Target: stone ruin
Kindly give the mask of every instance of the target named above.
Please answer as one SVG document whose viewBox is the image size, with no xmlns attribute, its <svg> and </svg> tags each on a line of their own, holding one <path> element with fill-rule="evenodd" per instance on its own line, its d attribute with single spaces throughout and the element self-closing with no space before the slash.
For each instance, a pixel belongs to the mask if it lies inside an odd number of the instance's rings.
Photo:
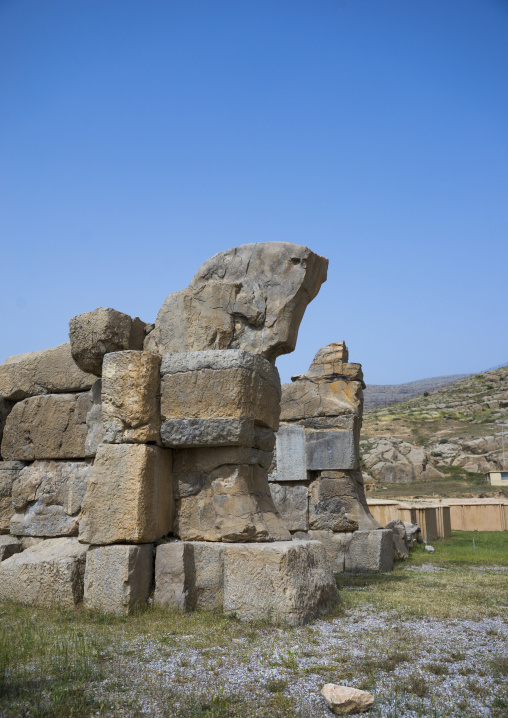
<svg viewBox="0 0 508 718">
<path fill-rule="evenodd" d="M 213 256 L 198 271 L 187 289 L 168 295 L 153 325 L 105 307 L 70 319 L 69 342 L 55 348 L 8 358 L 0 368 L 0 599 L 32 604 L 73 606 L 83 601 L 86 608 L 123 613 L 153 597 L 155 603 L 189 609 L 218 609 L 245 620 L 266 617 L 296 625 L 312 619 L 337 602 L 337 591 L 331 570 L 388 570 L 392 562 L 391 543 L 367 510 L 358 463 L 363 387 L 360 364 L 348 364 L 345 345 L 333 344 L 319 351 L 308 373 L 281 388 L 275 359 L 293 350 L 304 311 L 326 279 L 328 261 L 303 246 L 274 242 L 242 246 Z"/>
</svg>

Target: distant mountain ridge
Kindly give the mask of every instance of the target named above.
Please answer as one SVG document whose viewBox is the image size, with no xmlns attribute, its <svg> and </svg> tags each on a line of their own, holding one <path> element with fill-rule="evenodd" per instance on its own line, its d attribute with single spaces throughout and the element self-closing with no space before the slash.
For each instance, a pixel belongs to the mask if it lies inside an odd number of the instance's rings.
<svg viewBox="0 0 508 718">
<path fill-rule="evenodd" d="M 459 374 L 428 378 L 395 385 L 368 385 L 364 391 L 364 409 L 370 409 L 379 408 L 407 401 L 422 395 L 426 392 L 430 392 L 453 384 L 472 375 L 470 374 Z"/>
</svg>

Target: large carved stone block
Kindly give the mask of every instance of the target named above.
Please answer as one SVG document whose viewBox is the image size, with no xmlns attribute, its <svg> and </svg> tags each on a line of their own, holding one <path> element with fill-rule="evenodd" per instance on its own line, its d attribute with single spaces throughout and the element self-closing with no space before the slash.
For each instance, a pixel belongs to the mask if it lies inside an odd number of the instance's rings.
<svg viewBox="0 0 508 718">
<path fill-rule="evenodd" d="M 163 443 L 168 446 L 233 445 L 252 445 L 255 424 L 277 431 L 280 409 L 280 382 L 277 370 L 264 358 L 239 350 L 207 351 L 164 356 L 161 369 L 161 407 L 162 425 L 161 434 Z"/>
<path fill-rule="evenodd" d="M 0 601 L 14 601 L 30 605 L 71 607 L 81 602 L 83 597 L 83 583 L 87 548 L 71 537 L 44 540 L 0 563 Z"/>
<path fill-rule="evenodd" d="M 298 484 L 292 483 L 280 484 L 277 482 L 271 482 L 269 486 L 274 503 L 281 516 L 285 524 L 290 531 L 307 531 L 309 527 L 308 518 L 308 512 L 309 492 L 307 484 Z"/>
<path fill-rule="evenodd" d="M 56 394 L 32 397 L 16 403 L 6 421 L 2 443 L 2 456 L 7 460 L 68 459 L 85 457 L 85 445 L 87 434 L 86 416 L 92 404 L 89 392 L 74 394 Z"/>
<path fill-rule="evenodd" d="M 138 351 L 121 351 L 105 355 L 102 370 L 102 407 L 103 441 L 107 443 L 145 443 L 157 441 L 159 435 L 160 422 L 159 411 L 159 379 L 160 357 L 146 352 Z"/>
<path fill-rule="evenodd" d="M 0 398 L 0 448 L 2 440 L 6 420 L 14 405 L 14 402 L 6 400 L 7 399 Z M 0 452 L 0 462 L 2 457 Z"/>
<path fill-rule="evenodd" d="M 338 598 L 338 592 L 322 544 L 316 541 L 291 541 L 262 544 L 238 544 L 228 546 L 225 553 L 224 578 L 224 612 L 235 615 L 242 620 L 266 619 L 298 626 L 312 620 L 335 604 Z"/>
<path fill-rule="evenodd" d="M 71 354 L 71 347 L 68 342 L 53 348 L 41 351 L 27 353 L 10 357 L 0 366 L 0 397 L 11 400 L 19 401 L 28 397 L 37 395 L 87 391 L 95 380 L 94 376 L 81 370 L 74 361 Z"/>
<path fill-rule="evenodd" d="M 12 490 L 14 483 L 18 477 L 19 473 L 25 465 L 25 462 L 9 461 L 0 461 L 0 534 L 5 533 L 9 533 L 10 521 L 15 511 L 12 502 Z"/>
<path fill-rule="evenodd" d="M 314 530 L 321 529 L 327 529 L 337 532 L 355 531 L 358 527 L 358 522 L 349 512 L 351 502 L 343 493 L 344 488 L 349 489 L 348 482 L 342 478 L 318 477 L 310 486 L 309 511 L 309 528 Z"/>
<path fill-rule="evenodd" d="M 347 520 L 358 524 L 358 529 L 366 531 L 382 528 L 381 524 L 371 515 L 364 492 L 363 479 L 361 471 L 322 471 L 311 486 L 311 503 L 315 502 L 312 512 L 312 520 L 318 522 L 322 520 L 326 522 L 329 515 L 333 515 L 334 511 L 342 512 L 347 516 Z M 334 497 L 339 498 L 341 503 L 335 506 Z M 325 527 L 333 528 L 331 524 Z M 325 528 L 324 523 L 320 528 Z M 314 528 L 319 528 L 315 524 Z"/>
<path fill-rule="evenodd" d="M 385 530 L 357 531 L 352 534 L 352 539 L 345 557 L 345 571 L 354 573 L 373 572 L 382 572 L 391 571 L 393 567 L 394 554 L 393 543 L 393 535 L 391 529 Z"/>
<path fill-rule="evenodd" d="M 12 503 L 16 513 L 11 517 L 10 528 L 11 535 L 28 536 L 53 537 L 77 535 L 82 502 L 85 494 L 87 482 L 92 470 L 92 466 L 84 462 L 37 461 L 22 469 L 12 487 Z"/>
<path fill-rule="evenodd" d="M 98 450 L 84 499 L 79 534 L 80 541 L 92 544 L 135 543 L 152 543 L 172 531 L 174 518 L 174 502 L 172 488 L 172 459 L 170 451 L 154 446 L 139 444 L 101 444 Z"/>
<path fill-rule="evenodd" d="M 258 465 L 247 464 L 233 465 L 226 464 L 215 469 L 209 473 L 205 483 L 198 494 L 183 496 L 177 500 L 177 516 L 173 532 L 183 540 L 198 540 L 231 542 L 289 540 L 290 535 L 275 507 L 269 489 L 266 470 Z"/>
<path fill-rule="evenodd" d="M 145 337 L 145 323 L 138 318 L 134 318 L 110 308 L 99 308 L 91 312 L 87 312 L 72 318 L 69 323 L 69 334 L 72 356 L 77 365 L 85 371 L 100 377 L 102 370 L 103 358 L 108 353 L 132 349 L 141 351 Z"/>
<path fill-rule="evenodd" d="M 315 297 L 326 278 L 328 261 L 303 246 L 279 242 L 269 242 L 244 245 L 215 255 L 201 266 L 187 289 L 168 296 L 158 314 L 154 330 L 146 337 L 145 350 L 162 354 L 217 349 L 241 349 L 263 356 L 273 362 L 277 356 L 294 350 L 300 323 L 308 303 Z"/>
<path fill-rule="evenodd" d="M 354 433 L 350 431 L 329 431 L 319 430 L 306 432 L 306 462 L 307 470 L 349 470 L 358 468 L 358 453 Z"/>
<path fill-rule="evenodd" d="M 354 533 L 334 533 L 332 530 L 310 530 L 307 537 L 308 539 L 320 541 L 323 545 L 327 556 L 327 559 L 334 573 L 340 573 L 345 571 L 346 555 L 349 549 Z"/>
<path fill-rule="evenodd" d="M 127 614 L 136 607 L 146 604 L 151 590 L 153 577 L 153 544 L 144 544 L 142 545 L 120 545 L 102 546 L 93 548 L 87 553 L 84 583 L 84 604 L 86 608 L 114 614 Z"/>
<path fill-rule="evenodd" d="M 295 425 L 281 425 L 276 435 L 276 472 L 275 479 L 277 482 L 300 481 L 307 481 L 307 467 L 305 437 L 305 430 L 303 426 Z"/>
</svg>

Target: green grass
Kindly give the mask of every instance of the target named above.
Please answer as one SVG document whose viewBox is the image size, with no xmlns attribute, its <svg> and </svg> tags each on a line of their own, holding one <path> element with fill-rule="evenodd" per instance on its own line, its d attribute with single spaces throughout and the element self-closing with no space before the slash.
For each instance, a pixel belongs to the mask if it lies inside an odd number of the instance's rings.
<svg viewBox="0 0 508 718">
<path fill-rule="evenodd" d="M 428 554 L 421 544 L 416 546 L 411 555 L 411 560 L 413 564 L 431 563 L 435 565 L 444 567 L 451 566 L 477 566 L 482 567 L 497 566 L 508 567 L 508 532 L 452 531 L 452 537 L 437 539 L 431 543 L 436 550 L 435 554 Z"/>
</svg>

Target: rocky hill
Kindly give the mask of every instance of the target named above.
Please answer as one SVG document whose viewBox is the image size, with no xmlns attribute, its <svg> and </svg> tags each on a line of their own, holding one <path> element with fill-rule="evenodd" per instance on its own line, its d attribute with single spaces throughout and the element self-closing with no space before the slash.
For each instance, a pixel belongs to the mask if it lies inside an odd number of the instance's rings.
<svg viewBox="0 0 508 718">
<path fill-rule="evenodd" d="M 508 466 L 508 367 L 501 368 L 476 375 L 402 403 L 365 411 L 361 440 L 362 466 L 366 483 L 376 487 L 397 484 L 399 492 L 401 484 L 413 484 L 406 490 L 417 489 L 422 493 L 441 493 L 445 483 L 452 479 L 462 479 L 466 495 L 469 481 L 469 494 L 487 490 L 484 484 L 484 472 L 503 468 L 502 445 L 502 425 L 505 424 L 505 466 Z"/>
<path fill-rule="evenodd" d="M 398 403 L 404 402 L 422 395 L 450 385 L 470 376 L 469 374 L 459 374 L 457 375 L 452 375 L 429 378 L 396 385 L 367 385 L 364 394 L 364 408 L 367 409 L 383 407 Z"/>
</svg>

